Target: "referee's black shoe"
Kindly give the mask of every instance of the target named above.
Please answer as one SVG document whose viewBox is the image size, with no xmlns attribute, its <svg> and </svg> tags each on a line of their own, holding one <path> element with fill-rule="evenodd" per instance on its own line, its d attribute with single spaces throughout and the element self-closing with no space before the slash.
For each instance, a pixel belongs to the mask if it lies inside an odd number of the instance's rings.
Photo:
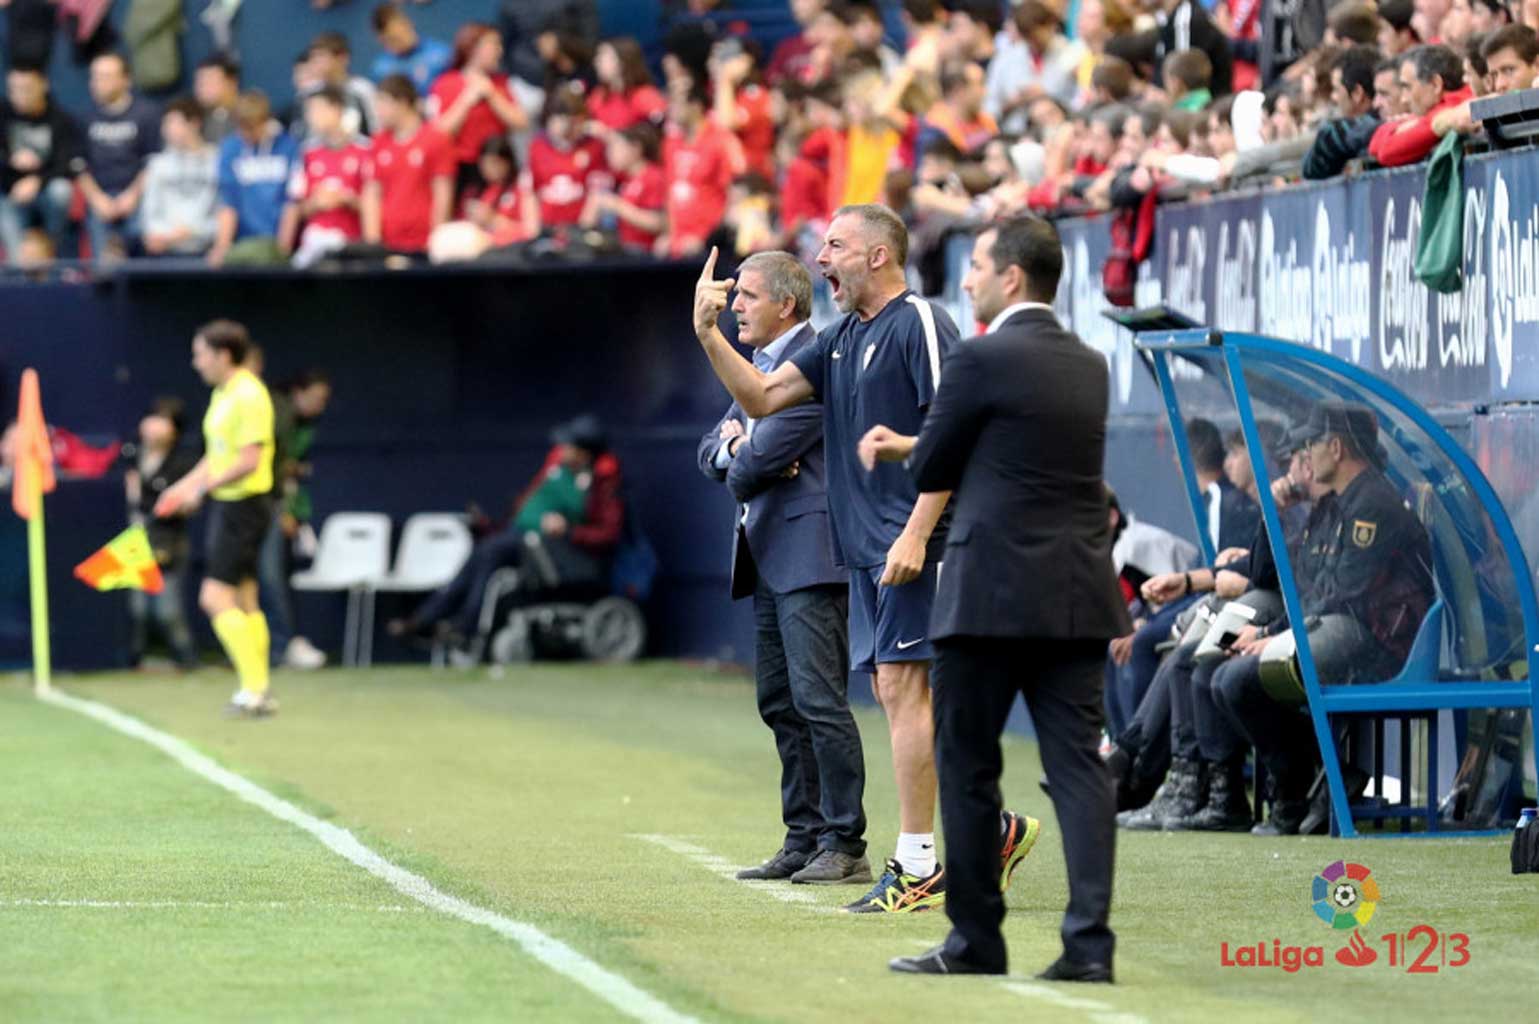
<svg viewBox="0 0 1539 1024">
<path fill-rule="evenodd" d="M 1060 958 L 1036 976 L 1036 980 L 1097 983 L 1113 983 L 1113 973 L 1110 965 L 1098 963 L 1080 963 Z"/>
<path fill-rule="evenodd" d="M 888 964 L 891 971 L 901 973 L 943 975 L 982 974 L 1006 974 L 1006 968 L 990 969 L 956 957 L 946 953 L 943 946 L 939 945 L 918 956 L 893 958 Z"/>
</svg>

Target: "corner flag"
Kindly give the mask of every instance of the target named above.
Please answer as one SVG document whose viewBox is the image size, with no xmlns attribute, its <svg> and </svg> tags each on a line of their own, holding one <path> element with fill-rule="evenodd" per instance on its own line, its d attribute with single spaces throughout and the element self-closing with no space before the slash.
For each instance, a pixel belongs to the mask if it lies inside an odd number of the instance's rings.
<svg viewBox="0 0 1539 1024">
<path fill-rule="evenodd" d="M 20 517 L 28 521 L 28 546 L 35 689 L 46 693 L 51 683 L 51 658 L 47 599 L 43 504 L 42 495 L 55 490 L 56 482 L 53 466 L 53 455 L 41 406 L 39 378 L 34 368 L 26 368 L 21 379 L 15 445 L 15 473 L 12 498 L 13 508 Z"/>
<path fill-rule="evenodd" d="M 29 368 L 22 373 L 15 440 L 15 473 L 13 483 L 12 506 L 19 517 L 31 521 L 40 507 L 39 495 L 56 489 L 52 450 L 41 406 L 39 380 L 36 370 Z"/>
<path fill-rule="evenodd" d="M 100 591 L 128 588 L 142 590 L 151 594 L 159 594 L 163 588 L 163 579 L 143 525 L 136 525 L 127 529 L 75 568 L 74 575 L 89 586 Z"/>
</svg>

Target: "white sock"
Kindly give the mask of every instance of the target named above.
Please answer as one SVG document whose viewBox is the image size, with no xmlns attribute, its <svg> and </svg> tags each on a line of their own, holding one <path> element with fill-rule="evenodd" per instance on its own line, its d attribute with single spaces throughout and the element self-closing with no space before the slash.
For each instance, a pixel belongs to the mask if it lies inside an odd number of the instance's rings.
<svg viewBox="0 0 1539 1024">
<path fill-rule="evenodd" d="M 935 872 L 937 862 L 936 858 L 934 833 L 918 834 L 900 833 L 896 844 L 895 858 L 902 867 L 905 873 L 924 879 Z"/>
</svg>

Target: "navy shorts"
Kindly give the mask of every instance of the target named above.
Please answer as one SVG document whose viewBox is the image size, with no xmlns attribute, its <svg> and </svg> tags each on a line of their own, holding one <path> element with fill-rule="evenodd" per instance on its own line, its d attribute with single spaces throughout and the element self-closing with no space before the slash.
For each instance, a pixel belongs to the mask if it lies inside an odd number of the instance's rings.
<svg viewBox="0 0 1539 1024">
<path fill-rule="evenodd" d="M 920 577 L 899 586 L 879 586 L 884 566 L 850 570 L 849 619 L 849 647 L 851 671 L 873 674 L 877 664 L 933 660 L 934 652 L 929 636 L 931 613 L 936 592 L 938 563 L 926 563 Z"/>
</svg>

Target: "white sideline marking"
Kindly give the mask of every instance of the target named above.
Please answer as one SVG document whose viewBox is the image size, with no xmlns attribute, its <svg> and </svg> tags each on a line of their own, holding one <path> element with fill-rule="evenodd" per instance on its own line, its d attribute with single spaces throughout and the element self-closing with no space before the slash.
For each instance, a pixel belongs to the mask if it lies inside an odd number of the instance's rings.
<svg viewBox="0 0 1539 1024">
<path fill-rule="evenodd" d="M 832 908 L 822 907 L 812 893 L 792 888 L 786 883 L 737 879 L 736 872 L 741 868 L 707 849 L 684 841 L 673 836 L 654 834 L 634 834 L 630 837 L 651 843 L 680 855 L 720 877 L 783 902 L 804 905 L 811 910 L 831 912 Z"/>
<path fill-rule="evenodd" d="M 1145 1019 L 1137 1015 L 1121 1011 L 1111 1005 L 1087 998 L 1067 995 L 1057 990 L 1051 985 L 1012 981 L 1003 983 L 1002 987 L 1010 991 L 1035 1001 L 1048 1003 L 1065 1009 L 1076 1010 L 1087 1013 L 1096 1024 L 1146 1024 Z"/>
<path fill-rule="evenodd" d="M 390 884 L 395 890 L 429 908 L 473 924 L 483 925 L 510 939 L 542 964 L 572 980 L 628 1017 L 650 1024 L 698 1024 L 695 1019 L 678 1011 L 560 941 L 534 927 L 441 892 L 425 878 L 396 865 L 361 843 L 350 831 L 321 820 L 216 763 L 181 740 L 103 704 L 67 695 L 55 688 L 38 695 L 44 701 L 88 716 L 123 734 L 153 745 L 195 774 L 314 836 L 333 852 Z"/>
<path fill-rule="evenodd" d="M 398 905 L 381 905 L 375 906 L 318 902 L 312 903 L 289 901 L 229 902 L 195 901 L 128 901 L 37 899 L 20 898 L 0 901 L 0 907 L 88 908 L 95 909 L 180 909 L 184 908 L 203 909 L 312 909 L 347 910 L 374 912 L 421 912 L 422 908 L 415 908 Z"/>
</svg>

